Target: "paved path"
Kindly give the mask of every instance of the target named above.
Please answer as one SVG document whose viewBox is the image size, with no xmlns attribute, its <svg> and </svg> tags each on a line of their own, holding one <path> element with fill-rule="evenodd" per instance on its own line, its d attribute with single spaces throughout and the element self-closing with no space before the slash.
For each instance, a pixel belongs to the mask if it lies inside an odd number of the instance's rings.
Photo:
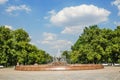
<svg viewBox="0 0 120 80">
<path fill-rule="evenodd" d="M 0 69 L 0 80 L 120 80 L 120 67 L 105 67 L 104 69 L 94 70 L 87 70 L 71 71 L 17 71 L 12 68 Z"/>
</svg>

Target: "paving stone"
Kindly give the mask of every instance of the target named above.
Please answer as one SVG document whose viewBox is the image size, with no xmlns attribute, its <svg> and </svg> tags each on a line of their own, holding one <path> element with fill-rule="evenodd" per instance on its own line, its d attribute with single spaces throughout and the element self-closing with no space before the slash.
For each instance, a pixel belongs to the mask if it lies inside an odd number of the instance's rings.
<svg viewBox="0 0 120 80">
<path fill-rule="evenodd" d="M 120 80 L 120 67 L 105 67 L 104 69 L 92 70 L 87 70 L 71 71 L 17 71 L 13 69 L 15 68 L 8 68 L 0 69 L 0 80 Z"/>
</svg>

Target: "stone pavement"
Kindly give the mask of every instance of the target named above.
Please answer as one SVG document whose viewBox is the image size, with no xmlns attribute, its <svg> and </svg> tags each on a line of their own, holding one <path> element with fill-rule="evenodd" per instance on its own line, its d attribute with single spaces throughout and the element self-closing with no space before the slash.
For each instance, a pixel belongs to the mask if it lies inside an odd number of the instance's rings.
<svg viewBox="0 0 120 80">
<path fill-rule="evenodd" d="M 120 67 L 105 67 L 104 69 L 92 70 L 87 70 L 71 71 L 17 71 L 13 69 L 15 68 L 8 68 L 0 69 L 0 80 L 120 80 Z"/>
</svg>

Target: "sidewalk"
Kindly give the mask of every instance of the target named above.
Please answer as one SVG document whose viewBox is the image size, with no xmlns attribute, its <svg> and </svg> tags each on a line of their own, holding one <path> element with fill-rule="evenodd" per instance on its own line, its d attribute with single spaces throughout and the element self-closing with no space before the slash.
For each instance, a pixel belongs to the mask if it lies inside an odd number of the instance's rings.
<svg viewBox="0 0 120 80">
<path fill-rule="evenodd" d="M 0 69 L 0 80 L 120 80 L 120 67 L 105 67 L 104 69 L 92 70 L 88 70 L 72 71 L 17 71 L 13 69 L 15 68 L 12 68 Z"/>
</svg>

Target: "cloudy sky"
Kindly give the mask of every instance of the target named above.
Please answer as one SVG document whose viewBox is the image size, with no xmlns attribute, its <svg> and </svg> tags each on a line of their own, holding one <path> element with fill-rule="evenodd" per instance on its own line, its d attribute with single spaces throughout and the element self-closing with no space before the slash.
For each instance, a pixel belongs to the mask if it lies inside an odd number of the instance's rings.
<svg viewBox="0 0 120 80">
<path fill-rule="evenodd" d="M 39 48 L 44 50 L 49 53 L 53 55 L 57 55 L 55 54 L 58 53 L 58 49 L 60 51 L 66 50 L 70 50 L 72 44 L 73 45 L 75 43 L 79 36 L 82 32 L 85 26 L 93 25 L 96 24 L 101 28 L 106 28 L 115 29 L 117 25 L 120 25 L 120 0 L 0 0 L 0 25 L 6 25 L 6 27 L 8 27 L 14 30 L 20 28 L 22 28 L 28 32 L 32 40 L 31 39 L 31 43 L 36 45 Z"/>
</svg>

